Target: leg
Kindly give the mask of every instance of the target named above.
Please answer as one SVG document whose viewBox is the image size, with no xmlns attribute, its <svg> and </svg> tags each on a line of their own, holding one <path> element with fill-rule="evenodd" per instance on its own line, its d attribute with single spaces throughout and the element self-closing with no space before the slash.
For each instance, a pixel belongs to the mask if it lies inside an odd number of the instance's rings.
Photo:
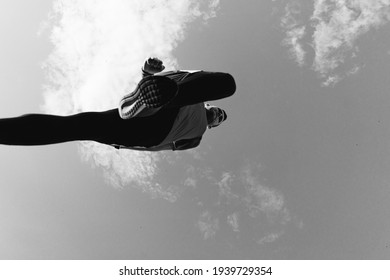
<svg viewBox="0 0 390 280">
<path fill-rule="evenodd" d="M 236 85 L 234 79 L 230 74 L 218 72 L 207 72 L 203 71 L 194 73 L 182 81 L 178 83 L 179 90 L 177 96 L 172 100 L 168 106 L 168 108 L 172 108 L 195 104 L 208 101 L 216 100 L 228 97 L 234 94 L 236 89 Z"/>
<path fill-rule="evenodd" d="M 14 118 L 0 119 L 0 143 L 10 145 L 42 145 L 53 144 L 77 140 L 94 140 L 96 134 L 96 123 L 93 122 L 93 113 L 83 113 L 78 115 L 68 116 L 62 116 L 39 114 L 29 114 Z"/>
<path fill-rule="evenodd" d="M 106 144 L 118 144 L 128 146 L 151 146 L 159 144 L 166 136 L 169 132 L 177 113 L 175 109 L 165 111 L 152 117 L 139 118 L 135 118 L 128 120 L 121 119 L 117 109 L 114 109 L 102 112 L 87 112 L 69 116 L 62 116 L 39 114 L 29 114 L 14 118 L 0 119 L 0 144 L 13 145 L 45 145 L 80 140 L 91 141 L 95 141 Z"/>
</svg>

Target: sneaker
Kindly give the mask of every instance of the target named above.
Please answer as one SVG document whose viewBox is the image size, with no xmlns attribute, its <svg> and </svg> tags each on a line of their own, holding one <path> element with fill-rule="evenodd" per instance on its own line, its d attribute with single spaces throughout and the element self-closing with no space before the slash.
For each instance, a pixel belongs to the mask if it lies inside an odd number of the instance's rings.
<svg viewBox="0 0 390 280">
<path fill-rule="evenodd" d="M 140 81 L 134 91 L 122 98 L 119 107 L 119 111 L 121 118 L 126 119 L 137 117 L 144 117 L 152 115 L 156 113 L 167 104 L 176 96 L 178 89 L 176 82 L 164 76 L 147 76 Z"/>
</svg>

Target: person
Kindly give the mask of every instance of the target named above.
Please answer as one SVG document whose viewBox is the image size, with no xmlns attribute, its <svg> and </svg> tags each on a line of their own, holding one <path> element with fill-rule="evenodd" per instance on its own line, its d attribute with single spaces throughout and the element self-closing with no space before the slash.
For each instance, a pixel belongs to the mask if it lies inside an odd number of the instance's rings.
<svg viewBox="0 0 390 280">
<path fill-rule="evenodd" d="M 233 95 L 236 90 L 235 79 L 229 73 L 203 71 L 199 70 L 191 71 L 164 71 L 165 67 L 160 59 L 152 57 L 146 60 L 142 68 L 142 78 L 134 91 L 126 95 L 120 100 L 118 108 L 99 112 L 84 112 L 68 116 L 63 116 L 44 114 L 28 114 L 17 117 L 0 119 L 0 144 L 9 145 L 46 145 L 74 141 L 94 141 L 112 146 L 118 149 L 130 149 L 144 151 L 183 150 L 194 148 L 199 145 L 206 130 L 219 126 L 227 118 L 226 111 L 205 102 L 221 99 Z"/>
</svg>

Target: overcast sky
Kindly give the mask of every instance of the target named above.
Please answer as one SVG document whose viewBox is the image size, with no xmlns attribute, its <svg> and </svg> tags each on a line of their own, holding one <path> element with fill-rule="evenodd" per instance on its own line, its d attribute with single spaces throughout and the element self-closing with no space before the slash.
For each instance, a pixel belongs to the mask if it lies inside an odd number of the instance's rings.
<svg viewBox="0 0 390 280">
<path fill-rule="evenodd" d="M 34 147 L 0 146 L 0 259 L 388 259 L 390 255 L 390 140 L 390 104 L 388 75 L 390 68 L 390 0 L 299 0 L 235 1 L 231 0 L 111 1 L 43 1 L 35 3 L 18 0 L 1 0 L 0 5 L 0 101 L 1 117 L 17 116 L 27 113 L 54 113 L 64 115 L 115 108 L 120 98 L 140 79 L 143 60 L 149 56 L 157 56 L 164 60 L 167 69 L 199 69 L 232 73 L 236 80 L 238 90 L 233 97 L 214 103 L 227 110 L 228 120 L 219 127 L 207 131 L 200 146 L 193 151 L 153 153 L 117 150 L 90 142 Z"/>
</svg>

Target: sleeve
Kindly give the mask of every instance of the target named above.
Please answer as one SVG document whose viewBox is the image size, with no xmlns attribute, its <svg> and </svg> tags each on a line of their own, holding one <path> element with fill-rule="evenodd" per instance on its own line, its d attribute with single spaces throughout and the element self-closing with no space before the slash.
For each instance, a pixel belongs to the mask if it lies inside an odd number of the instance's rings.
<svg viewBox="0 0 390 280">
<path fill-rule="evenodd" d="M 173 145 L 172 143 L 161 146 L 148 147 L 136 146 L 131 146 L 131 147 L 119 145 L 114 145 L 116 144 L 110 145 L 117 149 L 125 149 L 130 150 L 143 151 L 154 152 L 168 150 L 174 150 Z"/>
<path fill-rule="evenodd" d="M 185 139 L 173 142 L 173 150 L 185 150 L 195 148 L 200 144 L 202 137 L 196 137 L 198 138 L 186 139 Z"/>
</svg>

